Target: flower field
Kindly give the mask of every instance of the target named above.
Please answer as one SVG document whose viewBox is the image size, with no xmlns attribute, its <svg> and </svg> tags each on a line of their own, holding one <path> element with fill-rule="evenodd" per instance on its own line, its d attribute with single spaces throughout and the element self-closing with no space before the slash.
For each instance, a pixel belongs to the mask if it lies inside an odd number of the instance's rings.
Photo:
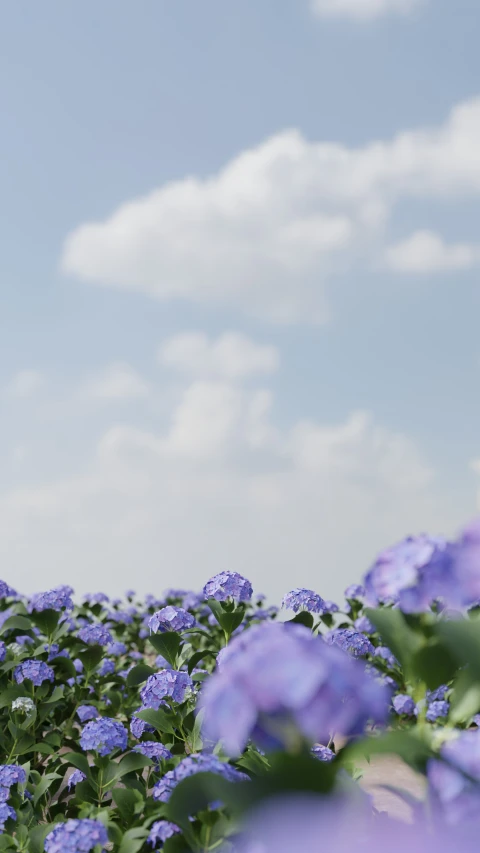
<svg viewBox="0 0 480 853">
<path fill-rule="evenodd" d="M 360 583 L 347 587 L 344 602 L 325 601 L 317 591 L 296 588 L 286 593 L 280 608 L 268 606 L 246 578 L 228 570 L 208 580 L 201 593 L 172 589 L 139 600 L 132 590 L 121 601 L 96 592 L 75 605 L 71 587 L 63 586 L 27 597 L 0 581 L 0 823 L 0 851 L 43 852 L 112 850 L 118 853 L 204 851 L 252 853 L 334 850 L 431 850 L 476 850 L 480 802 L 480 525 L 477 521 L 452 542 L 423 535 L 407 539 L 380 553 Z M 360 784 L 359 764 L 377 755 L 395 755 L 426 778 L 426 798 L 417 800 L 409 791 L 397 791 L 410 807 L 411 823 L 400 824 L 376 810 Z"/>
</svg>

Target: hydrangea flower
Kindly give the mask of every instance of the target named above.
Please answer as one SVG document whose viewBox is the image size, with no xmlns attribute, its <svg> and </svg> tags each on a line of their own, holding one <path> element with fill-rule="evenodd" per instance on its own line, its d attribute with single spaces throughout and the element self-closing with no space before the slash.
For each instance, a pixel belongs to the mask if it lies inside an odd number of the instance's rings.
<svg viewBox="0 0 480 853">
<path fill-rule="evenodd" d="M 12 711 L 28 714 L 32 712 L 35 708 L 35 704 L 33 700 L 29 697 L 18 697 L 12 701 L 12 706 L 11 704 Z"/>
<path fill-rule="evenodd" d="M 380 646 L 375 649 L 375 656 L 380 658 L 386 662 L 388 666 L 393 667 L 399 665 L 397 660 L 389 648 L 385 646 Z"/>
<path fill-rule="evenodd" d="M 398 602 L 402 610 L 408 613 L 423 612 L 429 609 L 433 601 L 441 599 L 448 603 L 458 600 L 458 590 L 454 572 L 455 564 L 455 546 L 443 539 L 421 535 L 408 538 L 381 553 L 365 578 L 366 594 L 370 604 Z"/>
<path fill-rule="evenodd" d="M 24 784 L 27 779 L 25 770 L 21 767 L 17 765 L 0 765 L 0 787 L 3 789 L 7 788 L 8 789 L 16 783 Z"/>
<path fill-rule="evenodd" d="M 186 610 L 195 610 L 201 606 L 205 599 L 204 594 L 202 593 L 189 592 L 183 597 L 182 602 L 182 607 Z"/>
<path fill-rule="evenodd" d="M 302 625 L 285 625 L 273 623 L 260 623 L 232 641 L 220 657 L 220 668 L 204 683 L 198 707 L 205 710 L 203 730 L 207 738 L 215 742 L 221 740 L 226 753 L 232 756 L 240 754 L 251 736 L 262 746 L 282 745 L 288 738 L 293 724 L 311 743 L 328 741 L 333 730 L 342 736 L 360 733 L 368 720 L 380 723 L 388 715 L 389 691 L 368 676 L 363 665 L 340 650 L 327 644 Z"/>
<path fill-rule="evenodd" d="M 319 760 L 325 762 L 330 762 L 335 758 L 335 754 L 329 747 L 321 745 L 315 745 L 311 750 L 312 755 Z"/>
<path fill-rule="evenodd" d="M 247 602 L 251 600 L 253 593 L 252 583 L 237 572 L 228 571 L 224 571 L 211 578 L 205 585 L 203 591 L 206 598 L 212 598 L 218 601 L 227 601 L 231 599 L 238 602 Z"/>
<path fill-rule="evenodd" d="M 39 686 L 45 681 L 54 682 L 54 670 L 45 663 L 37 659 L 29 659 L 24 661 L 15 668 L 14 673 L 15 680 L 18 684 L 22 683 L 26 679 L 30 679 L 35 686 Z"/>
<path fill-rule="evenodd" d="M 359 584 L 353 584 L 345 588 L 344 595 L 347 600 L 355 600 L 360 599 L 364 597 L 366 593 L 364 586 Z"/>
<path fill-rule="evenodd" d="M 330 600 L 325 600 L 324 604 L 325 606 L 323 615 L 337 613 L 339 610 L 339 606 L 334 602 Z"/>
<path fill-rule="evenodd" d="M 92 606 L 98 604 L 108 603 L 110 599 L 109 600 L 109 596 L 101 592 L 97 592 L 99 593 L 88 594 L 84 597 L 83 602 Z"/>
<path fill-rule="evenodd" d="M 116 657 L 125 655 L 127 652 L 127 647 L 123 642 L 119 642 L 115 641 L 110 644 L 107 649 L 108 654 Z M 134 654 L 132 651 L 131 655 L 133 658 Z M 140 658 L 142 657 L 140 654 Z"/>
<path fill-rule="evenodd" d="M 450 707 L 450 703 L 447 701 L 440 700 L 431 702 L 428 707 L 426 713 L 426 719 L 430 722 L 434 722 L 438 719 L 447 717 L 449 712 Z"/>
<path fill-rule="evenodd" d="M 394 697 L 393 702 L 393 707 L 397 714 L 401 715 L 414 716 L 417 712 L 416 706 L 415 702 L 412 697 L 407 694 L 399 694 Z"/>
<path fill-rule="evenodd" d="M 0 599 L 11 597 L 15 597 L 17 594 L 15 590 L 11 587 L 4 581 L 0 579 Z"/>
<path fill-rule="evenodd" d="M 7 654 L 7 650 L 5 642 L 1 641 L 0 642 L 0 662 L 3 662 L 5 659 Z"/>
<path fill-rule="evenodd" d="M 322 613 L 326 612 L 326 604 L 322 597 L 312 590 L 301 588 L 295 588 L 286 594 L 283 598 L 282 603 L 282 607 L 297 612 L 302 608 L 312 613 Z"/>
<path fill-rule="evenodd" d="M 96 644 L 104 646 L 113 643 L 113 638 L 110 632 L 102 625 L 87 625 L 78 631 L 78 636 L 81 640 L 89 645 L 94 645 Z"/>
<path fill-rule="evenodd" d="M 158 764 L 158 760 L 168 760 L 173 757 L 171 751 L 161 743 L 154 741 L 147 741 L 136 745 L 133 749 L 133 751 L 140 753 L 151 759 L 156 759 Z"/>
<path fill-rule="evenodd" d="M 83 819 L 70 819 L 63 823 L 58 823 L 46 836 L 44 848 L 47 853 L 87 853 L 98 845 L 106 846 L 108 839 L 107 828 L 99 821 L 85 818 Z"/>
<path fill-rule="evenodd" d="M 480 729 L 462 731 L 455 738 L 444 743 L 439 752 L 444 761 L 431 760 L 428 765 L 429 794 L 436 816 L 449 824 L 459 824 L 478 815 L 480 807 Z"/>
<path fill-rule="evenodd" d="M 178 632 L 193 628 L 196 623 L 195 618 L 183 608 L 170 605 L 154 613 L 149 620 L 148 625 L 153 633 L 169 631 L 176 631 Z"/>
<path fill-rule="evenodd" d="M 131 719 L 130 726 L 130 732 L 138 739 L 142 737 L 145 732 L 151 733 L 155 731 L 151 725 L 139 718 L 134 714 Z M 140 711 L 147 710 L 147 706 L 143 705 L 141 707 L 135 710 Z"/>
<path fill-rule="evenodd" d="M 64 609 L 68 611 L 73 610 L 74 605 L 71 596 L 74 591 L 71 586 L 61 585 L 53 589 L 45 592 L 36 593 L 32 596 L 29 603 L 29 612 L 35 611 L 40 612 L 47 609 L 60 610 Z"/>
<path fill-rule="evenodd" d="M 166 840 L 176 834 L 181 832 L 180 828 L 175 824 L 166 820 L 160 820 L 153 823 L 147 840 L 150 845 L 157 848 L 163 845 Z"/>
<path fill-rule="evenodd" d="M 480 599 L 480 519 L 476 519 L 464 529 L 456 545 L 455 558 L 455 578 L 457 590 L 457 604 L 470 605 L 477 603 Z"/>
<path fill-rule="evenodd" d="M 375 627 L 365 615 L 361 615 L 363 616 L 358 617 L 354 623 L 354 626 L 357 631 L 370 634 L 375 633 Z"/>
<path fill-rule="evenodd" d="M 109 717 L 101 717 L 87 723 L 81 732 L 80 743 L 81 747 L 86 751 L 96 751 L 101 756 L 106 756 L 116 749 L 125 750 L 127 746 L 127 731 L 121 723 Z"/>
<path fill-rule="evenodd" d="M 78 784 L 86 779 L 86 775 L 79 769 L 75 769 L 71 774 L 68 779 L 67 786 L 70 790 Z"/>
<path fill-rule="evenodd" d="M 140 693 L 143 704 L 146 708 L 151 708 L 157 710 L 162 702 L 167 697 L 171 698 L 174 702 L 181 703 L 186 699 L 193 688 L 193 682 L 188 673 L 174 670 L 163 670 L 148 677 L 146 682 Z"/>
<path fill-rule="evenodd" d="M 172 792 L 178 783 L 186 778 L 201 772 L 207 772 L 214 773 L 221 776 L 227 780 L 232 782 L 243 781 L 248 781 L 249 777 L 244 773 L 237 770 L 229 764 L 222 762 L 216 755 L 203 753 L 201 754 L 193 754 L 183 759 L 174 770 L 168 771 L 161 780 L 156 783 L 153 789 L 152 796 L 155 801 L 168 802 Z"/>
<path fill-rule="evenodd" d="M 106 659 L 104 659 L 98 669 L 98 675 L 102 677 L 115 673 L 115 665 L 113 661 Z"/>
<path fill-rule="evenodd" d="M 345 629 L 335 629 L 329 632 L 325 636 L 325 640 L 328 644 L 337 646 L 343 650 L 357 657 L 374 654 L 375 650 L 369 639 L 362 634 L 352 629 L 347 628 Z"/>
<path fill-rule="evenodd" d="M 95 706 L 86 704 L 78 706 L 76 713 L 79 719 L 82 723 L 86 722 L 90 720 L 98 718 L 100 715 L 98 710 Z"/>
<path fill-rule="evenodd" d="M 17 816 L 16 811 L 10 806 L 5 802 L 0 802 L 0 832 L 3 832 L 5 828 L 5 822 L 9 819 L 16 820 Z"/>
</svg>

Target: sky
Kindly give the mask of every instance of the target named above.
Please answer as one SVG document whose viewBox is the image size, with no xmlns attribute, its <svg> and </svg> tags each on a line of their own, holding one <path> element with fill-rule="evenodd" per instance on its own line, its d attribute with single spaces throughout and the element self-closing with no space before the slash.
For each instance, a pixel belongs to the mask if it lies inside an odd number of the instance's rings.
<svg viewBox="0 0 480 853">
<path fill-rule="evenodd" d="M 456 534 L 479 511 L 480 317 L 480 60 L 477 39 L 480 11 L 477 0 L 179 0 L 103 1 L 44 0 L 40 5 L 5 4 L 0 31 L 0 218 L 0 558 L 4 580 L 25 593 L 68 582 L 80 593 L 100 590 L 119 595 L 128 587 L 157 594 L 171 586 L 198 589 L 217 571 L 238 570 L 273 601 L 298 585 L 337 599 L 347 584 L 358 581 L 381 550 L 410 533 Z"/>
</svg>

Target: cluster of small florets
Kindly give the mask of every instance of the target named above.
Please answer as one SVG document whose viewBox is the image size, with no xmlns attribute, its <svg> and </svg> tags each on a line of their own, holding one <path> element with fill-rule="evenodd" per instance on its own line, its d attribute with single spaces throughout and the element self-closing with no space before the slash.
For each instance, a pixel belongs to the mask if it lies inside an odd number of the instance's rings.
<svg viewBox="0 0 480 853">
<path fill-rule="evenodd" d="M 106 756 L 116 749 L 125 750 L 127 746 L 128 737 L 126 728 L 119 722 L 109 717 L 100 717 L 87 723 L 81 732 L 80 743 L 81 747 L 86 751 L 92 751 L 97 752 L 101 756 Z"/>
<path fill-rule="evenodd" d="M 12 701 L 12 711 L 27 714 L 31 713 L 35 709 L 35 704 L 30 697 L 18 697 Z"/>
<path fill-rule="evenodd" d="M 96 645 L 94 644 L 105 646 L 110 644 L 113 642 L 113 638 L 110 632 L 102 625 L 87 625 L 80 629 L 77 636 L 84 642 L 90 645 Z"/>
<path fill-rule="evenodd" d="M 224 571 L 216 575 L 207 582 L 204 587 L 203 592 L 206 598 L 212 598 L 218 601 L 226 601 L 231 600 L 239 602 L 248 602 L 252 598 L 253 592 L 252 583 L 237 572 Z"/>
<path fill-rule="evenodd" d="M 349 628 L 339 628 L 328 632 L 325 636 L 325 640 L 328 644 L 337 646 L 347 652 L 357 657 L 374 654 L 375 650 L 370 640 L 361 633 Z"/>
<path fill-rule="evenodd" d="M 0 599 L 11 597 L 16 597 L 17 595 L 16 591 L 11 587 L 4 581 L 0 579 Z"/>
<path fill-rule="evenodd" d="M 45 838 L 45 853 L 87 853 L 98 845 L 106 845 L 108 841 L 107 830 L 100 821 L 89 819 L 71 819 L 63 823 L 58 823 Z"/>
<path fill-rule="evenodd" d="M 196 623 L 195 618 L 183 608 L 169 605 L 154 613 L 149 620 L 148 624 L 151 630 L 155 633 L 159 632 L 172 631 L 180 632 L 194 627 Z"/>
<path fill-rule="evenodd" d="M 285 595 L 282 601 L 282 607 L 297 612 L 302 608 L 312 613 L 316 613 L 321 614 L 327 612 L 327 605 L 323 598 L 312 590 L 301 588 L 295 588 Z"/>
<path fill-rule="evenodd" d="M 74 591 L 71 586 L 61 585 L 51 590 L 35 594 L 30 598 L 29 607 L 30 612 L 36 611 L 39 612 L 49 609 L 57 610 L 58 611 L 64 609 L 68 611 L 73 610 L 74 605 L 71 596 Z"/>
<path fill-rule="evenodd" d="M 140 693 L 143 705 L 147 708 L 151 708 L 157 710 L 160 706 L 161 702 L 167 698 L 171 698 L 175 703 L 183 703 L 193 689 L 193 682 L 190 676 L 186 672 L 171 670 L 164 670 L 148 677 L 147 681 Z"/>
<path fill-rule="evenodd" d="M 161 743 L 154 741 L 146 741 L 135 746 L 133 751 L 140 753 L 153 760 L 156 760 L 157 764 L 161 760 L 168 760 L 172 758 L 172 754 L 170 750 Z"/>
<path fill-rule="evenodd" d="M 54 682 L 54 670 L 44 662 L 34 659 L 29 659 L 24 661 L 15 668 L 14 673 L 15 681 L 20 684 L 28 678 L 35 686 L 39 686 L 45 681 Z"/>
<path fill-rule="evenodd" d="M 175 824 L 166 820 L 160 820 L 153 823 L 148 838 L 148 842 L 152 847 L 156 847 L 161 844 L 161 845 L 174 835 L 181 832 L 180 828 Z"/>
<path fill-rule="evenodd" d="M 168 802 L 172 792 L 178 783 L 186 778 L 201 772 L 210 772 L 221 776 L 230 782 L 248 781 L 249 777 L 245 774 L 237 770 L 229 764 L 223 762 L 217 757 L 211 754 L 202 753 L 188 756 L 181 761 L 174 770 L 168 771 L 161 780 L 156 783 L 153 789 L 153 799 L 162 802 Z"/>
</svg>

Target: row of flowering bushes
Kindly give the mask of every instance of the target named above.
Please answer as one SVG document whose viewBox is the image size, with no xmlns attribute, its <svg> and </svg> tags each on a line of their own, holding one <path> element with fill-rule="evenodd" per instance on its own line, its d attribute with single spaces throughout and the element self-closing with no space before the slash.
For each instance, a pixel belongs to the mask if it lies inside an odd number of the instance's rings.
<svg viewBox="0 0 480 853">
<path fill-rule="evenodd" d="M 471 850 L 476 847 L 480 802 L 480 524 L 475 522 L 454 543 L 423 535 L 405 540 L 380 554 L 361 584 L 348 586 L 343 604 L 326 601 L 315 591 L 296 588 L 285 595 L 281 609 L 266 605 L 245 577 L 227 570 L 208 581 L 201 594 L 174 589 L 140 602 L 132 590 L 121 601 L 96 592 L 75 605 L 67 585 L 25 597 L 0 580 L 0 852 L 57 853 L 110 849 L 119 853 L 205 851 L 240 853 L 285 853 L 291 851 L 392 849 Z M 414 800 L 410 792 L 398 792 L 411 805 L 413 824 L 398 825 L 375 809 L 358 782 L 358 762 L 378 754 L 396 754 L 427 779 L 425 800 Z"/>
</svg>

